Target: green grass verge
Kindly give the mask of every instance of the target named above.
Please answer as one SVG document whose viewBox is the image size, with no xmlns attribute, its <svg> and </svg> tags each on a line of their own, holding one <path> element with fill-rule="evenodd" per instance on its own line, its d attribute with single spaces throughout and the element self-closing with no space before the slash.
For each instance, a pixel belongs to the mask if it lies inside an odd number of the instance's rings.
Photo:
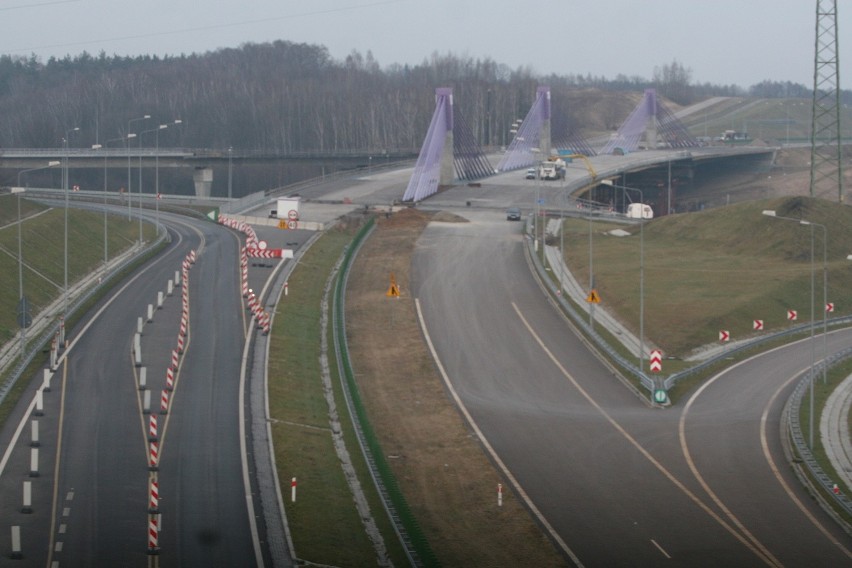
<svg viewBox="0 0 852 568">
<path fill-rule="evenodd" d="M 362 566 L 376 564 L 375 552 L 365 532 L 333 447 L 328 418 L 328 409 L 320 379 L 319 351 L 321 303 L 325 283 L 334 265 L 354 236 L 352 232 L 331 230 L 320 238 L 303 258 L 288 281 L 289 294 L 279 303 L 271 336 L 269 365 L 269 401 L 276 460 L 282 484 L 293 477 L 298 478 L 298 500 L 292 504 L 287 493 L 285 507 L 297 557 L 315 563 L 338 566 Z M 359 471 L 359 479 L 370 500 L 373 516 L 380 525 L 393 562 L 397 565 L 406 565 L 405 556 L 395 538 L 370 480 L 365 474 L 363 460 L 354 437 L 337 376 L 333 375 L 336 402 L 346 436 L 347 447 Z"/>
<path fill-rule="evenodd" d="M 836 304 L 835 316 L 852 314 L 852 289 L 846 285 L 852 275 L 852 263 L 845 259 L 852 250 L 852 211 L 827 201 L 799 197 L 744 203 L 710 211 L 662 217 L 646 224 L 644 232 L 644 300 L 646 337 L 661 347 L 666 355 L 681 357 L 693 349 L 717 340 L 719 330 L 729 330 L 733 340 L 753 336 L 752 320 L 762 318 L 767 332 L 786 328 L 791 323 L 786 320 L 786 309 L 798 309 L 800 321 L 810 317 L 811 279 L 811 227 L 760 215 L 763 209 L 776 209 L 779 216 L 801 218 L 827 226 L 827 248 L 828 300 Z M 620 317 L 635 334 L 639 328 L 639 227 L 632 227 L 630 237 L 617 237 L 606 234 L 613 229 L 626 227 L 594 220 L 592 244 L 595 286 L 605 306 Z M 580 282 L 589 282 L 589 220 L 571 219 L 565 222 L 565 254 L 568 265 Z M 815 227 L 816 315 L 821 318 L 823 237 L 821 227 Z"/>
<path fill-rule="evenodd" d="M 24 294 L 28 299 L 33 317 L 62 294 L 64 281 L 65 222 L 63 209 L 50 209 L 23 199 L 21 199 L 22 216 L 25 220 L 21 226 Z M 16 310 L 19 301 L 18 262 L 18 226 L 14 222 L 17 218 L 17 205 L 13 196 L 0 196 L 0 209 L 3 213 L 0 232 L 0 344 L 12 339 L 17 331 Z M 100 213 L 70 208 L 68 214 L 68 280 L 70 285 L 103 266 L 104 216 Z M 139 225 L 136 219 L 129 221 L 121 215 L 107 215 L 107 252 L 111 258 L 128 249 L 138 239 Z M 143 239 L 150 241 L 155 237 L 154 226 L 143 223 Z"/>
</svg>

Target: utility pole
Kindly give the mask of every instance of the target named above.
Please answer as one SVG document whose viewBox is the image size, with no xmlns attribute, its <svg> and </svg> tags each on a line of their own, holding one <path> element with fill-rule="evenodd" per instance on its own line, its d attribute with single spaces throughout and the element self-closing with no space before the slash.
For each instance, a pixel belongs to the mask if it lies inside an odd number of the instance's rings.
<svg viewBox="0 0 852 568">
<path fill-rule="evenodd" d="M 816 20 L 813 97 L 812 104 L 810 190 L 810 197 L 837 190 L 839 203 L 843 202 L 842 148 L 840 115 L 839 60 L 837 25 L 837 0 L 816 0 Z"/>
</svg>

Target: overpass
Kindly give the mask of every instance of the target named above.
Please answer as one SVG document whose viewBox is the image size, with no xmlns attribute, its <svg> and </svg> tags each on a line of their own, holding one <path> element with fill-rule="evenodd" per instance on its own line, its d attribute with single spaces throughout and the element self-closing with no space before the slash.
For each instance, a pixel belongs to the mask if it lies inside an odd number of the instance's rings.
<svg viewBox="0 0 852 568">
<path fill-rule="evenodd" d="M 413 149 L 376 150 L 372 152 L 361 150 L 308 151 L 304 152 L 230 151 L 226 149 L 187 148 L 122 147 L 118 148 L 32 148 L 0 149 L 0 170 L 24 170 L 42 167 L 51 161 L 65 161 L 65 167 L 70 169 L 131 168 L 183 168 L 192 170 L 196 196 L 209 197 L 213 179 L 213 166 L 252 166 L 283 162 L 306 164 L 321 162 L 337 169 L 349 169 L 417 158 L 417 151 Z"/>
</svg>

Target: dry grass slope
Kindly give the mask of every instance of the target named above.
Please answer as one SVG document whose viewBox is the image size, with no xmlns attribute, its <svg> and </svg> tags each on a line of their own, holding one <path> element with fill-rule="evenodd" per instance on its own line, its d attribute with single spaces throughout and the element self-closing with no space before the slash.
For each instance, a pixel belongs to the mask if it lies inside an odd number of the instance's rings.
<svg viewBox="0 0 852 568">
<path fill-rule="evenodd" d="M 497 507 L 496 488 L 502 480 L 451 401 L 423 341 L 409 289 L 410 258 L 417 238 L 430 220 L 429 214 L 409 208 L 379 222 L 377 229 L 359 252 L 347 286 L 347 333 L 354 367 L 372 423 L 379 434 L 383 448 L 411 507 L 442 564 L 448 566 L 560 566 L 566 564 L 519 501 L 505 488 L 503 508 Z M 401 299 L 386 297 L 392 272 L 401 290 Z"/>
</svg>

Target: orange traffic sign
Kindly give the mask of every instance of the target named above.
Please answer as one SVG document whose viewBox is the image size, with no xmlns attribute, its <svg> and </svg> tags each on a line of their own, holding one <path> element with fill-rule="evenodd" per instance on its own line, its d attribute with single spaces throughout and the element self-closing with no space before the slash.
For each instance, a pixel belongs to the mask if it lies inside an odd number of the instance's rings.
<svg viewBox="0 0 852 568">
<path fill-rule="evenodd" d="M 400 298 L 400 290 L 395 280 L 395 276 L 392 272 L 390 275 L 390 286 L 385 296 L 391 297 L 395 297 Z"/>
<path fill-rule="evenodd" d="M 597 304 L 601 302 L 600 297 L 596 290 L 597 289 L 592 289 L 587 298 L 586 299 L 587 302 Z"/>
</svg>

